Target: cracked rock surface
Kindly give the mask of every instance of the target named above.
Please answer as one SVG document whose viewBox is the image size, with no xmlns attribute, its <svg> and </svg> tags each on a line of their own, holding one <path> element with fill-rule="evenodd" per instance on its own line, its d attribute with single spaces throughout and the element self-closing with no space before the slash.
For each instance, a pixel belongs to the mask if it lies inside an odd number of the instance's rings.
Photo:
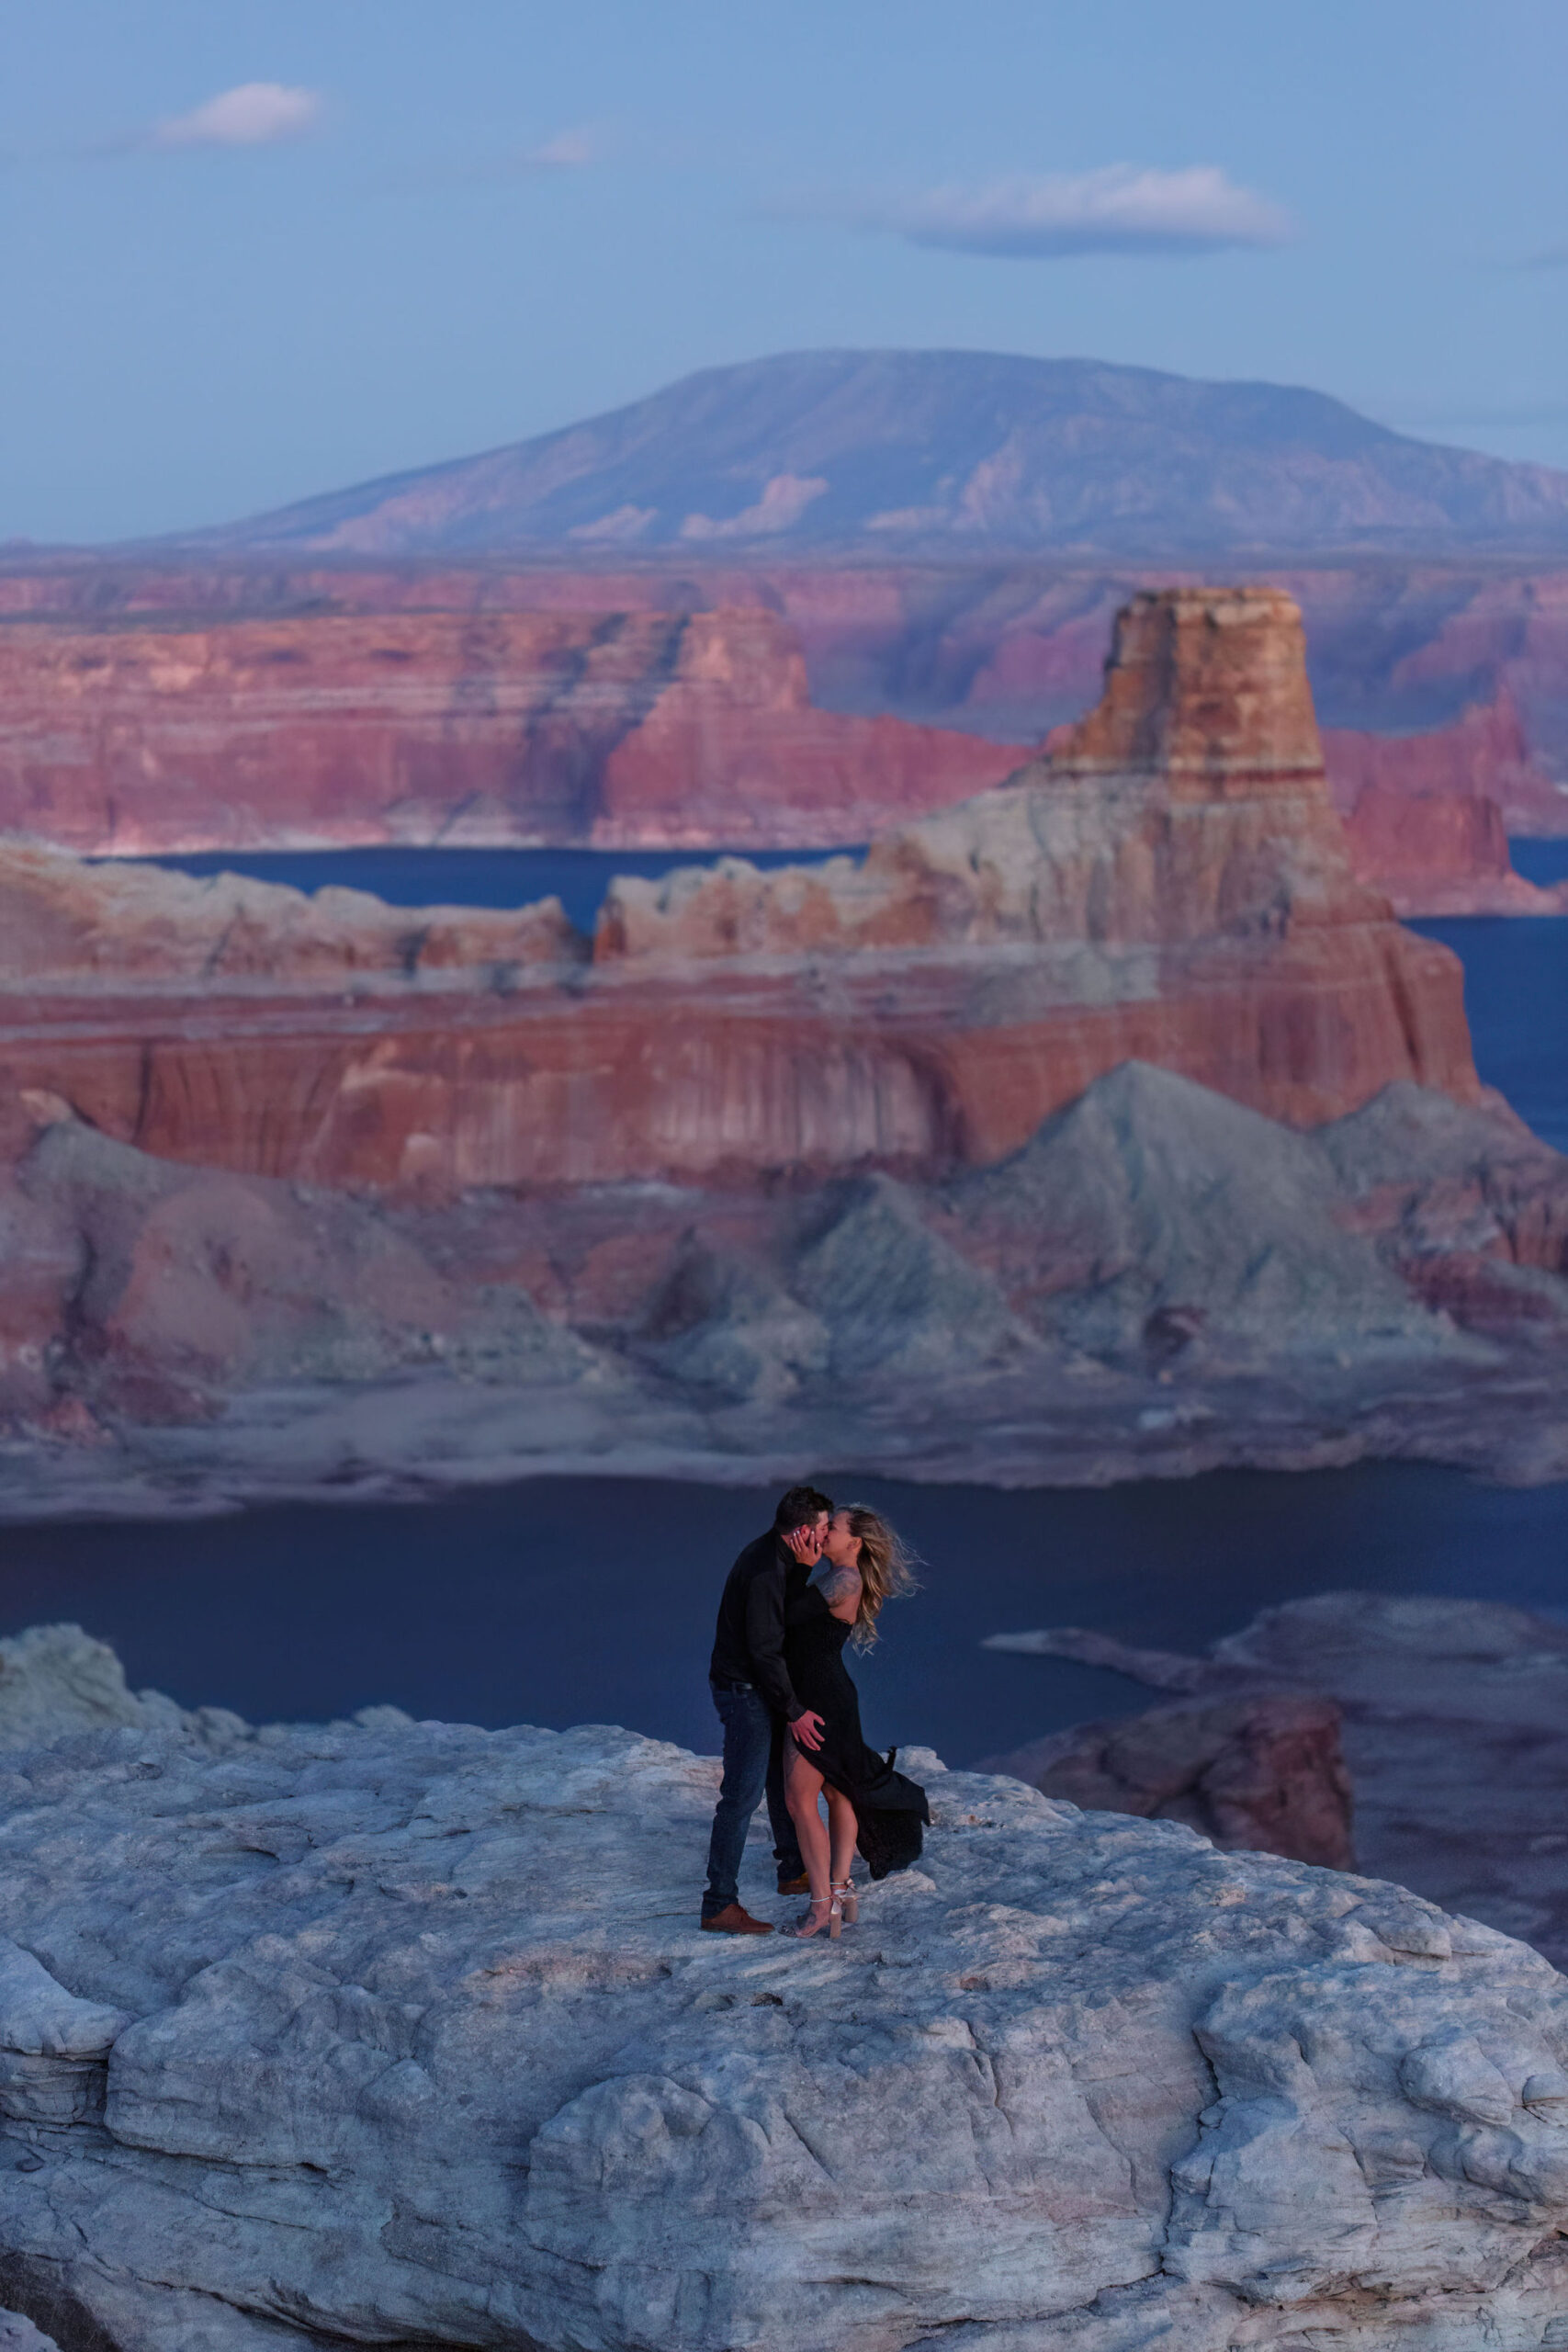
<svg viewBox="0 0 1568 2352">
<path fill-rule="evenodd" d="M 615 2352 L 880 2352 L 940 2344 L 971 2352 L 1236 2352 L 1237 2347 L 1438 2352 L 1541 2346 L 1568 2308 L 1568 1984 L 1528 1948 L 1389 1884 L 1213 1848 L 1179 1825 L 1090 1813 L 904 1751 L 931 1792 L 934 1824 L 922 1866 L 870 1890 L 840 1944 L 702 1937 L 695 1907 L 717 1764 L 612 1727 L 487 1732 L 372 1710 L 352 1724 L 260 1728 L 126 1699 L 125 1718 L 0 1754 L 0 2294 L 71 2352 L 276 2352 L 352 2344 Z M 771 1911 L 760 1830 L 742 1896 Z"/>
</svg>

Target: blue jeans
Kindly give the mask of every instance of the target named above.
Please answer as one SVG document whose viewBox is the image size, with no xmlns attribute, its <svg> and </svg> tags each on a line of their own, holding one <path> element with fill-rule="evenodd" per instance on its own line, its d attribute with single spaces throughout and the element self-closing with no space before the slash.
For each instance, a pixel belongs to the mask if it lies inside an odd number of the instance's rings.
<svg viewBox="0 0 1568 2352">
<path fill-rule="evenodd" d="M 739 1872 L 750 1825 L 765 1790 L 774 1841 L 774 1858 L 780 1878 L 795 1878 L 805 1870 L 795 1831 L 784 1800 L 783 1765 L 784 1725 L 772 1713 L 758 1690 L 747 1683 L 722 1684 L 710 1679 L 710 1688 L 723 1727 L 723 1775 L 709 1847 L 707 1885 L 702 1900 L 702 1916 L 709 1918 L 739 1900 Z"/>
</svg>

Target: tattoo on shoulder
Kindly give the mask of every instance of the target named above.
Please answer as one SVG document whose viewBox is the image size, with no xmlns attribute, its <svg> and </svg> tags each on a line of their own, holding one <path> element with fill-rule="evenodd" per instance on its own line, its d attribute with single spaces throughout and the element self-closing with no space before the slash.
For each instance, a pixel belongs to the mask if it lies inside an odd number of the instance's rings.
<svg viewBox="0 0 1568 2352">
<path fill-rule="evenodd" d="M 837 1608 L 852 1598 L 858 1599 L 861 1589 L 861 1579 L 857 1570 L 848 1566 L 831 1568 L 820 1580 L 820 1589 L 829 1608 Z"/>
</svg>

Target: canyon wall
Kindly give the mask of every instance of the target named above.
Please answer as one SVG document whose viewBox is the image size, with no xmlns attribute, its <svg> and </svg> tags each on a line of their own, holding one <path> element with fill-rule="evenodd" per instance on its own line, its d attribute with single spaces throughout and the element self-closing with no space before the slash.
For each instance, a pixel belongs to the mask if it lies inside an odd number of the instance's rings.
<svg viewBox="0 0 1568 2352">
<path fill-rule="evenodd" d="M 1102 1072 L 1132 1057 L 1163 1065 L 1276 1116 L 1304 1124 L 1335 1116 L 1406 1077 L 1469 1100 L 1477 1093 L 1456 959 L 1395 925 L 1383 900 L 1356 880 L 1324 776 L 1295 606 L 1277 591 L 1191 590 L 1136 598 L 1122 617 L 1103 702 L 1061 747 L 1003 786 L 878 837 L 866 857 L 762 876 L 738 860 L 611 891 L 589 963 L 555 908 L 515 916 L 389 911 L 349 893 L 330 903 L 246 884 L 85 868 L 45 850 L 4 850 L 0 1069 L 9 1100 L 42 1089 L 112 1136 L 169 1159 L 329 1183 L 434 1191 L 673 1176 L 708 1180 L 871 1166 L 928 1171 L 999 1159 Z"/>
<path fill-rule="evenodd" d="M 1529 813 L 1551 816 L 1552 790 L 1532 757 L 1520 717 L 1507 687 L 1495 703 L 1472 707 L 1445 728 L 1402 736 L 1325 729 L 1323 741 L 1327 775 L 1359 872 L 1386 891 L 1401 914 L 1558 913 L 1568 905 L 1568 892 L 1535 887 L 1515 872 L 1507 829 Z"/>
<path fill-rule="evenodd" d="M 840 716 L 812 707 L 803 658 L 785 623 L 766 611 L 315 615 L 164 630 L 130 626 L 88 631 L 48 622 L 0 628 L 0 826 L 92 854 L 377 842 L 829 844 L 862 839 L 889 815 L 935 808 L 1002 777 L 1017 756 L 981 739 L 886 717 Z"/>
<path fill-rule="evenodd" d="M 1102 578 L 1024 598 L 1009 580 L 964 613 L 936 610 L 931 581 L 872 574 L 331 574 L 256 575 L 62 571 L 0 578 L 0 827 L 96 854 L 411 842 L 414 844 L 598 844 L 602 847 L 835 847 L 965 797 L 1018 768 L 1021 748 L 908 716 L 935 696 L 957 696 L 946 718 L 1017 727 L 1091 700 L 1111 620 Z M 1496 693 L 1445 724 L 1391 734 L 1331 726 L 1325 758 L 1359 868 L 1404 912 L 1551 912 L 1559 902 L 1513 873 L 1506 831 L 1551 831 L 1567 808 L 1525 725 L 1511 659 L 1468 670 Z M 824 708 L 812 694 L 895 698 L 906 714 Z M 1435 621 L 1412 591 L 1382 628 L 1414 635 Z M 1392 706 L 1408 714 L 1408 689 L 1391 677 Z"/>
<path fill-rule="evenodd" d="M 660 613 L 768 609 L 786 623 L 805 653 L 813 695 L 826 707 L 974 727 L 1027 744 L 1094 702 L 1115 611 L 1139 590 L 1201 582 L 1202 575 L 1178 565 L 1007 559 L 958 560 L 719 561 L 693 555 L 648 560 L 365 564 L 326 560 L 79 556 L 0 558 L 0 627 L 58 620 L 92 631 L 136 623 L 183 628 L 219 621 L 375 616 Z M 1438 728 L 1508 692 L 1548 779 L 1568 775 L 1568 569 L 1370 558 L 1336 564 L 1270 566 L 1269 577 L 1300 604 L 1319 717 L 1330 727 L 1402 733 Z M 1546 818 L 1516 831 L 1568 828 L 1568 802 Z"/>
<path fill-rule="evenodd" d="M 0 825 L 92 854 L 404 842 L 823 848 L 860 839 L 1000 780 L 1094 699 L 1113 610 L 1135 574 L 852 567 L 763 571 L 248 570 L 62 564 L 0 573 Z M 1553 911 L 1558 902 L 1513 873 L 1506 837 L 1568 826 L 1568 580 L 1506 580 L 1385 567 L 1299 576 L 1318 707 L 1337 721 L 1324 733 L 1328 772 L 1359 869 L 1405 913 Z"/>
</svg>

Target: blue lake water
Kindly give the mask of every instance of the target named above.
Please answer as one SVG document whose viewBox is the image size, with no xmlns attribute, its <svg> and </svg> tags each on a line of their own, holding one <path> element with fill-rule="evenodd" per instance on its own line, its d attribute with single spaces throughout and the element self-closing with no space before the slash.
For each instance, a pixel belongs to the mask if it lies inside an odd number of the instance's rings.
<svg viewBox="0 0 1568 2352">
<path fill-rule="evenodd" d="M 1545 888 L 1568 878 L 1568 836 L 1559 838 L 1544 839 L 1513 838 L 1510 844 L 1514 866 L 1525 878 Z"/>
<path fill-rule="evenodd" d="M 154 1682 L 188 1703 L 222 1702 L 253 1718 L 327 1716 L 388 1700 L 415 1713 L 489 1724 L 615 1722 L 709 1750 L 715 1732 L 704 1679 L 718 1588 L 734 1553 L 769 1521 L 775 1492 L 601 1478 L 545 1480 L 427 1506 L 276 1507 L 221 1521 L 6 1529 L 0 1537 L 0 1633 L 48 1619 L 74 1619 L 116 1644 L 134 1683 Z M 1364 1465 L 1298 1477 L 1246 1472 L 1093 1491 L 1014 1491 L 848 1480 L 840 1489 L 885 1508 L 923 1554 L 922 1590 L 887 1613 L 884 1643 L 854 1668 L 874 1740 L 931 1745 L 955 1764 L 1087 1716 L 1132 1711 L 1151 1702 L 1120 1677 L 1075 1665 L 982 1651 L 986 1633 L 1069 1621 L 1168 1648 L 1203 1645 L 1273 1601 L 1341 1587 L 1483 1597 L 1568 1614 L 1568 1489 L 1501 1490 L 1422 1465 Z"/>
<path fill-rule="evenodd" d="M 618 874 L 657 878 L 675 868 L 725 854 L 725 851 L 657 850 L 601 851 L 584 848 L 496 849 L 428 849 L 373 846 L 321 852 L 216 852 L 164 856 L 150 862 L 198 877 L 231 872 L 313 893 L 327 887 L 364 889 L 396 906 L 457 905 L 497 909 L 515 908 L 555 895 L 576 927 L 591 933 L 610 879 Z M 812 862 L 835 852 L 747 850 L 736 853 L 762 869 Z"/>
<path fill-rule="evenodd" d="M 1487 1083 L 1499 1089 L 1529 1125 L 1557 1149 L 1568 1152 L 1568 917 L 1485 917 L 1419 922 L 1409 927 L 1450 945 L 1464 962 L 1466 1007 L 1479 1072 Z"/>
<path fill-rule="evenodd" d="M 716 1743 L 704 1678 L 717 1589 L 733 1553 L 767 1521 L 771 1493 L 604 1478 L 547 1479 L 422 1507 L 299 1506 L 174 1525 L 92 1523 L 0 1530 L 0 1634 L 47 1619 L 75 1619 L 116 1644 L 133 1679 L 260 1718 L 339 1714 L 373 1701 L 474 1723 L 614 1721 L 706 1749 Z M 1345 1587 L 1484 1597 L 1568 1617 L 1568 1486 L 1515 1492 L 1427 1466 L 1375 1464 L 1303 1476 L 1237 1473 L 1092 1491 L 1005 1491 L 852 1482 L 903 1525 L 926 1558 L 921 1593 L 888 1615 L 883 1646 L 857 1668 L 872 1738 L 931 1745 L 957 1764 L 1084 1717 L 1146 1705 L 1148 1694 L 1098 1670 L 981 1651 L 984 1634 L 1053 1622 L 1085 1623 L 1159 1646 L 1197 1646 L 1283 1599 Z M 1478 1066 L 1544 1136 L 1568 1150 L 1568 919 L 1422 923 L 1462 956 Z M 610 872 L 665 870 L 685 854 L 365 851 L 303 859 L 184 860 L 207 871 L 237 865 L 307 887 L 342 880 L 410 902 L 521 903 L 554 889 L 588 922 Z"/>
</svg>

